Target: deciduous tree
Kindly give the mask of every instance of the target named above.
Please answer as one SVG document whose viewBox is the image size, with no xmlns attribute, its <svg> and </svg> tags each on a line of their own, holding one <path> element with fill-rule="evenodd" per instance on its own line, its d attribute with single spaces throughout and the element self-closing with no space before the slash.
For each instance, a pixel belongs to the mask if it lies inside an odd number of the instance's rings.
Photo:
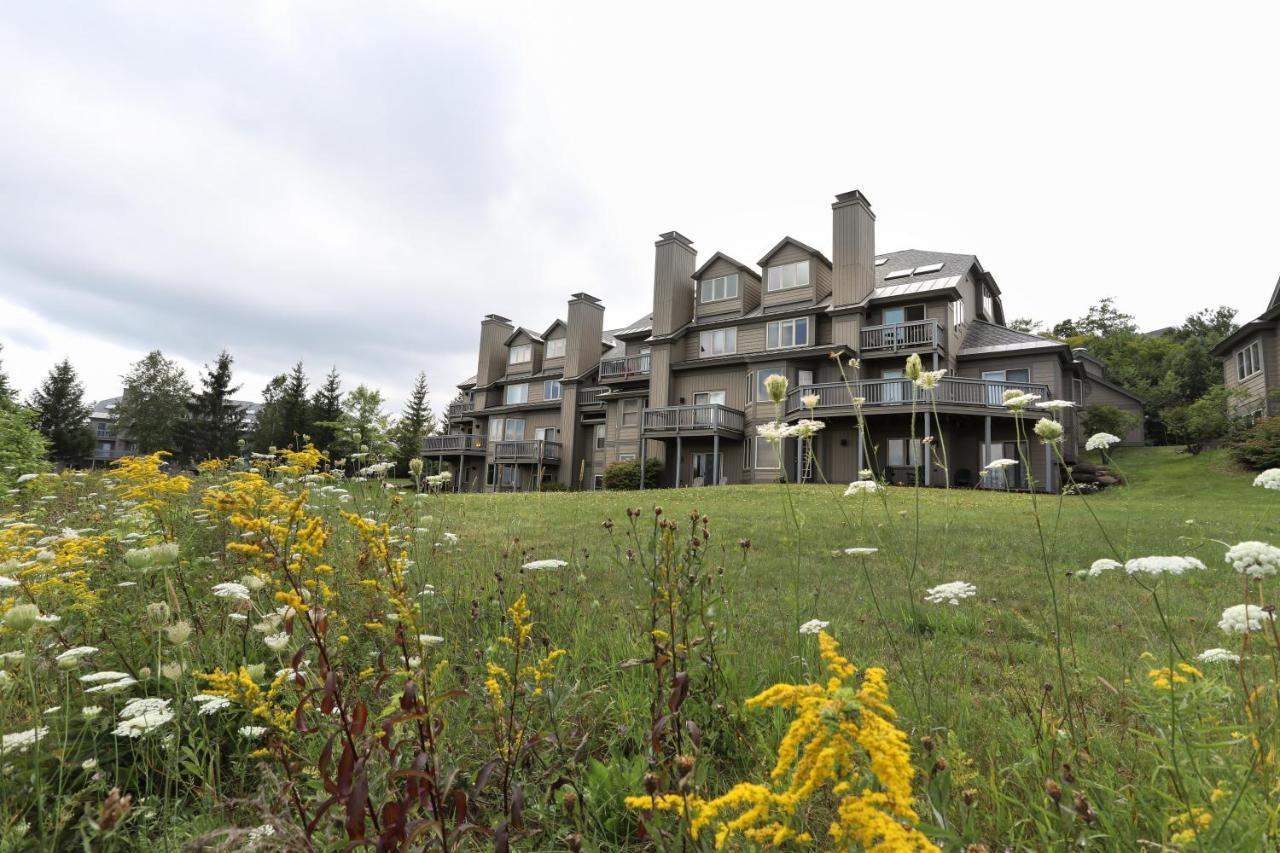
<svg viewBox="0 0 1280 853">
<path fill-rule="evenodd" d="M 187 413 L 187 407 L 191 394 L 191 386 L 182 368 L 174 361 L 165 357 L 161 351 L 155 350 L 134 364 L 124 378 L 124 388 L 121 401 L 116 410 L 117 430 L 136 443 L 138 453 L 146 454 L 159 450 L 174 451 L 178 446 L 181 424 Z"/>
</svg>

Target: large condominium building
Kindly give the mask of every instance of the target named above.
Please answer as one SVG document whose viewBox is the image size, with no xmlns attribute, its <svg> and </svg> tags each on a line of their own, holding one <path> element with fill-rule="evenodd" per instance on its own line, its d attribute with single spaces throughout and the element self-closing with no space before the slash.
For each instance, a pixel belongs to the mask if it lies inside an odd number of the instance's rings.
<svg viewBox="0 0 1280 853">
<path fill-rule="evenodd" d="M 1252 419 L 1280 414 L 1280 281 L 1276 282 L 1266 312 L 1242 326 L 1214 348 L 1213 355 L 1223 359 L 1224 384 L 1229 388 L 1237 389 L 1242 393 L 1234 405 L 1238 414 Z"/>
<path fill-rule="evenodd" d="M 122 398 L 117 396 L 92 402 L 88 425 L 95 438 L 94 448 L 87 462 L 91 466 L 108 465 L 116 460 L 137 453 L 137 445 L 125 431 L 119 428 L 116 410 Z M 246 429 L 253 424 L 261 407 L 260 403 L 246 401 L 232 400 L 231 403 L 241 408 L 244 412 L 244 422 Z"/>
<path fill-rule="evenodd" d="M 457 488 L 468 490 L 535 490 L 552 481 L 576 488 L 601 488 L 606 466 L 625 460 L 662 459 L 664 485 L 683 486 L 810 480 L 850 481 L 865 467 L 893 482 L 1024 488 L 1028 476 L 1022 464 L 979 482 L 982 465 L 995 458 L 1020 458 L 1015 423 L 1002 398 L 1009 388 L 1072 401 L 1082 408 L 1105 402 L 1141 412 L 1140 401 L 1108 382 L 1102 365 L 1084 351 L 1006 327 L 999 286 L 974 255 L 911 250 L 877 254 L 874 243 L 875 217 L 865 196 L 856 190 L 835 197 L 831 257 L 793 237 L 783 237 L 751 265 L 718 250 L 699 265 L 692 240 L 676 231 L 661 234 L 655 245 L 652 312 L 624 327 L 605 331 L 601 300 L 581 292 L 570 297 L 566 317 L 538 332 L 491 313 L 481 323 L 477 371 L 448 412 L 449 434 L 427 438 L 423 454 L 453 469 Z M 816 416 L 827 424 L 816 437 L 811 461 L 789 439 L 780 450 L 757 434 L 757 427 L 778 417 L 792 422 L 809 414 L 801 400 L 816 394 Z M 906 359 L 918 353 L 927 368 L 948 370 L 936 390 L 924 395 L 902 376 Z M 1059 487 L 1057 464 L 1035 440 L 1024 447 L 1036 480 L 1049 490 Z M 772 374 L 787 376 L 791 387 L 781 411 L 768 399 L 763 380 Z M 1079 444 L 1078 409 L 1066 413 L 1065 457 L 1073 461 Z M 859 397 L 869 435 L 861 442 L 854 400 Z M 1141 428 L 1124 439 L 1141 444 Z"/>
</svg>

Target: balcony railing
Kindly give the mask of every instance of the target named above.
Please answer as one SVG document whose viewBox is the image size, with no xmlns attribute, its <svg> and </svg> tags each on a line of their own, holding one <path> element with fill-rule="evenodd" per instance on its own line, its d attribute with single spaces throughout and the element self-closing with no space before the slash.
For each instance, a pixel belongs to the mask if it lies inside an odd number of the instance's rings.
<svg viewBox="0 0 1280 853">
<path fill-rule="evenodd" d="M 520 461 L 532 461 L 555 462 L 560 460 L 562 447 L 561 443 L 547 440 L 521 440 L 517 441 L 498 441 L 493 444 L 495 460 Z"/>
<path fill-rule="evenodd" d="M 814 395 L 818 396 L 817 410 L 852 407 L 852 397 L 863 397 L 863 407 L 911 405 L 913 391 L 922 407 L 933 404 L 999 409 L 1004 409 L 1004 392 L 1011 389 L 1039 395 L 1043 399 L 1048 399 L 1050 392 L 1047 385 L 974 379 L 947 376 L 941 379 L 937 388 L 930 391 L 914 389 L 911 380 L 900 379 L 859 380 L 848 383 L 828 383 L 796 387 L 788 392 L 786 411 L 791 414 L 807 408 L 801 401 L 804 396 Z"/>
<path fill-rule="evenodd" d="M 860 339 L 860 348 L 863 352 L 888 350 L 893 351 L 908 348 L 939 346 L 941 339 L 941 324 L 936 320 L 929 319 L 896 324 L 866 327 L 861 330 Z"/>
<path fill-rule="evenodd" d="M 613 381 L 637 378 L 649 375 L 651 367 L 651 357 L 648 353 L 634 356 L 602 360 L 600 364 L 599 376 L 601 381 Z"/>
<path fill-rule="evenodd" d="M 583 389 L 578 396 L 579 405 L 582 407 L 602 405 L 605 402 L 601 399 L 601 395 L 608 391 L 609 388 L 597 387 Z"/>
<path fill-rule="evenodd" d="M 448 417 L 452 418 L 461 416 L 474 411 L 474 401 L 470 399 L 454 401 L 449 404 L 447 411 Z"/>
<path fill-rule="evenodd" d="M 702 404 L 645 409 L 643 413 L 643 433 L 701 433 L 720 432 L 742 434 L 744 427 L 744 416 L 742 412 L 719 404 Z"/>
<path fill-rule="evenodd" d="M 422 445 L 422 453 L 427 454 L 458 453 L 483 453 L 487 445 L 487 437 L 483 435 L 463 434 L 448 434 L 424 437 Z"/>
</svg>

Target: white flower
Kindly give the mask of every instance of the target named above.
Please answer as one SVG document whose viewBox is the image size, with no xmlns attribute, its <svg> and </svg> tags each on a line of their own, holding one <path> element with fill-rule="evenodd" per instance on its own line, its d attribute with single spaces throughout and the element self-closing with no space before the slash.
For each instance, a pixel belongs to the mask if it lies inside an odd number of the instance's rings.
<svg viewBox="0 0 1280 853">
<path fill-rule="evenodd" d="M 236 582 L 223 582 L 213 586 L 212 591 L 215 596 L 226 598 L 245 600 L 250 600 L 249 589 L 243 584 Z"/>
<path fill-rule="evenodd" d="M 275 827 L 269 824 L 264 824 L 249 831 L 248 836 L 248 842 L 250 847 L 255 846 L 267 838 L 274 836 L 276 833 Z"/>
<path fill-rule="evenodd" d="M 1275 619 L 1274 615 L 1255 605 L 1241 604 L 1225 608 L 1218 626 L 1223 632 L 1230 634 L 1242 634 L 1252 631 L 1260 631 L 1264 621 Z"/>
<path fill-rule="evenodd" d="M 1030 404 L 1040 399 L 1039 395 L 1019 391 L 1016 389 L 1006 389 L 1003 396 L 1003 403 L 1008 408 L 1015 411 L 1022 411 Z"/>
<path fill-rule="evenodd" d="M 268 731 L 267 727 L 246 725 L 239 728 L 238 731 L 240 735 L 248 739 L 258 739 Z"/>
<path fill-rule="evenodd" d="M 947 371 L 943 369 L 931 371 L 922 371 L 914 382 L 917 387 L 923 390 L 932 390 L 936 388 Z"/>
<path fill-rule="evenodd" d="M 764 381 L 765 389 L 770 400 L 775 403 L 781 403 L 785 401 L 788 387 L 788 381 L 786 377 L 778 374 L 773 374 L 766 377 Z"/>
<path fill-rule="evenodd" d="M 936 604 L 947 603 L 957 606 L 961 600 L 975 596 L 977 591 L 973 584 L 962 581 L 953 581 L 936 586 L 926 590 L 925 601 Z"/>
<path fill-rule="evenodd" d="M 200 694 L 192 697 L 192 701 L 199 705 L 198 714 L 208 716 L 221 710 L 231 706 L 230 700 L 224 697 L 206 694 Z"/>
<path fill-rule="evenodd" d="M 1224 662 L 1235 663 L 1240 661 L 1240 656 L 1237 654 L 1222 648 L 1212 648 L 1204 651 L 1197 656 L 1197 660 L 1204 663 L 1213 663 Z"/>
<path fill-rule="evenodd" d="M 246 574 L 241 577 L 240 582 L 251 591 L 258 591 L 265 587 L 265 581 L 253 574 Z"/>
<path fill-rule="evenodd" d="M 562 568 L 568 565 L 566 561 L 558 559 L 545 559 L 528 562 L 521 567 L 526 570 L 534 570 L 555 569 Z"/>
<path fill-rule="evenodd" d="M 802 419 L 787 428 L 787 436 L 799 438 L 810 438 L 825 427 L 825 423 L 819 420 L 807 419 Z"/>
<path fill-rule="evenodd" d="M 428 645 L 432 646 L 441 644 L 444 642 L 444 638 L 440 636 L 427 634 L 420 634 L 418 637 L 419 642 L 424 645 Z"/>
<path fill-rule="evenodd" d="M 809 394 L 801 397 L 801 402 L 804 407 L 813 410 L 820 402 L 820 396 L 816 394 Z"/>
<path fill-rule="evenodd" d="M 36 622 L 42 624 L 55 624 L 61 621 L 61 616 L 54 614 L 41 614 L 36 617 Z"/>
<path fill-rule="evenodd" d="M 459 540 L 459 535 L 447 531 L 442 534 L 445 541 L 451 545 L 457 544 Z"/>
<path fill-rule="evenodd" d="M 290 639 L 288 632 L 281 632 L 264 636 L 263 641 L 272 651 L 279 652 L 289 647 Z"/>
<path fill-rule="evenodd" d="M 1198 559 L 1193 557 L 1173 556 L 1149 556 L 1127 560 L 1125 564 L 1125 570 L 1130 575 L 1142 573 L 1158 576 L 1166 574 L 1173 575 L 1180 575 L 1191 569 L 1205 570 L 1206 566 Z"/>
<path fill-rule="evenodd" d="M 98 761 L 93 758 L 89 758 L 81 763 L 81 768 L 86 771 L 92 771 L 97 769 L 98 765 Z"/>
<path fill-rule="evenodd" d="M 1075 403 L 1070 401 L 1062 400 L 1049 400 L 1036 404 L 1036 408 L 1054 412 L 1074 407 Z"/>
<path fill-rule="evenodd" d="M 5 576 L 0 576 L 0 590 L 11 589 L 20 586 L 20 582 L 12 578 Z"/>
<path fill-rule="evenodd" d="M 789 428 L 784 424 L 777 422 L 770 422 L 757 426 L 757 434 L 772 443 L 776 444 L 780 442 L 789 435 Z"/>
<path fill-rule="evenodd" d="M 1270 468 L 1257 475 L 1253 483 L 1254 486 L 1269 489 L 1280 490 L 1280 468 Z"/>
<path fill-rule="evenodd" d="M 147 713 L 164 710 L 169 707 L 171 700 L 157 697 L 138 697 L 129 700 L 119 713 L 121 719 L 137 716 Z"/>
<path fill-rule="evenodd" d="M 1226 562 L 1233 566 L 1237 572 L 1244 574 L 1251 578 L 1260 578 L 1264 576 L 1276 574 L 1280 564 L 1280 549 L 1262 541 L 1245 541 L 1232 546 L 1225 555 Z"/>
<path fill-rule="evenodd" d="M 16 481 L 18 484 L 22 484 L 38 478 L 39 475 L 35 473 L 28 473 L 19 476 Z"/>
<path fill-rule="evenodd" d="M 48 727 L 39 727 L 27 730 L 4 735 L 0 740 L 0 755 L 6 755 L 13 752 L 20 752 L 24 751 L 48 735 L 49 731 Z"/>
<path fill-rule="evenodd" d="M 116 681 L 106 682 L 84 690 L 86 694 L 91 694 L 102 693 L 107 694 L 120 692 L 139 682 L 132 677 L 127 675 Z"/>
<path fill-rule="evenodd" d="M 102 706 L 92 705 L 82 707 L 81 712 L 85 719 L 92 719 L 99 715 L 103 711 Z"/>
<path fill-rule="evenodd" d="M 1037 435 L 1042 439 L 1042 443 L 1047 444 L 1055 443 L 1061 440 L 1064 431 L 1061 423 L 1057 421 L 1045 418 L 1040 418 L 1035 425 L 1034 430 Z"/>
<path fill-rule="evenodd" d="M 55 657 L 55 663 L 61 668 L 67 669 L 75 667 L 82 659 L 99 651 L 98 647 L 86 646 L 76 646 L 61 653 Z"/>
<path fill-rule="evenodd" d="M 174 718 L 173 711 L 166 709 L 150 711 L 122 720 L 112 733 L 118 737 L 126 737 L 137 738 L 165 724 Z"/>
<path fill-rule="evenodd" d="M 1106 572 L 1121 568 L 1123 566 L 1118 561 L 1111 559 L 1103 558 L 1094 561 L 1086 573 L 1081 573 L 1090 578 L 1096 577 Z"/>
<path fill-rule="evenodd" d="M 80 676 L 79 679 L 82 683 L 90 684 L 102 682 L 123 680 L 130 677 L 128 673 L 113 671 L 98 671 L 100 672 L 91 673 Z"/>
<path fill-rule="evenodd" d="M 865 556 L 877 553 L 878 548 L 872 547 L 851 547 L 843 549 L 843 554 L 851 556 Z"/>
<path fill-rule="evenodd" d="M 806 622 L 799 627 L 799 633 L 803 635 L 815 635 L 830 625 L 829 621 L 813 619 Z"/>
<path fill-rule="evenodd" d="M 871 469 L 861 469 L 859 472 L 859 480 L 869 480 L 873 479 L 873 473 Z"/>
<path fill-rule="evenodd" d="M 1018 460 L 1003 458 L 993 460 L 984 466 L 984 470 L 997 470 L 1013 466 L 1019 464 Z"/>
<path fill-rule="evenodd" d="M 228 613 L 228 619 L 234 622 L 242 623 L 247 621 L 248 618 L 246 614 L 240 613 Z"/>
<path fill-rule="evenodd" d="M 1090 451 L 1101 450 L 1105 450 L 1116 444 L 1120 443 L 1121 439 L 1114 435 L 1102 431 L 1091 436 L 1086 442 L 1085 448 Z"/>
<path fill-rule="evenodd" d="M 874 494 L 880 492 L 883 488 L 880 484 L 873 480 L 861 480 L 850 483 L 843 495 L 847 497 L 859 494 Z"/>
</svg>

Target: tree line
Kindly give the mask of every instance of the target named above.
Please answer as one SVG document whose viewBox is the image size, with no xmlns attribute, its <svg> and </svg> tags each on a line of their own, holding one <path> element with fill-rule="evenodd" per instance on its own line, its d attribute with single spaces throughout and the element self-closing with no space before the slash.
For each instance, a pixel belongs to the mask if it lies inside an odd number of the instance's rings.
<svg viewBox="0 0 1280 853">
<path fill-rule="evenodd" d="M 429 404 L 429 388 L 424 372 L 419 372 L 400 416 L 389 415 L 382 392 L 362 384 L 344 393 L 340 374 L 335 366 L 313 390 L 302 361 L 268 381 L 252 418 L 247 403 L 234 399 L 242 387 L 233 381 L 233 356 L 224 350 L 200 372 L 195 387 L 177 362 L 156 349 L 133 364 L 123 378 L 122 396 L 112 412 L 115 433 L 133 443 L 140 455 L 162 450 L 171 452 L 180 464 L 282 448 L 299 448 L 310 442 L 334 459 L 393 461 L 402 472 L 420 452 L 422 439 L 436 431 L 438 421 Z M 68 358 L 55 365 L 22 406 L 6 374 L 0 367 L 0 412 L 23 420 L 44 439 L 50 461 L 75 466 L 91 459 L 97 438 L 90 425 L 91 403 L 85 399 L 83 385 Z"/>
</svg>

